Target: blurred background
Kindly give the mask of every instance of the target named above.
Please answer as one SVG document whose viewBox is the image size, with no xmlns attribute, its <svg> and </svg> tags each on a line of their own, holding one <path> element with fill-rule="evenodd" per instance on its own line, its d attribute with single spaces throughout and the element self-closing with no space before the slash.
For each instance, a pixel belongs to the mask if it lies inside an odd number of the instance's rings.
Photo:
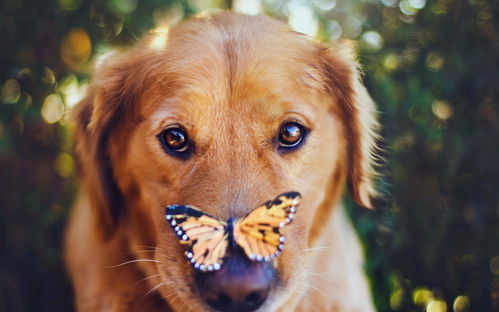
<svg viewBox="0 0 499 312">
<path fill-rule="evenodd" d="M 369 276 L 376 306 L 381 311 L 499 311 L 499 2 L 495 0 L 233 0 L 1 0 L 0 6 L 0 311 L 72 311 L 72 295 L 61 258 L 62 237 L 68 211 L 78 186 L 75 177 L 67 115 L 84 93 L 95 62 L 99 56 L 114 48 L 131 45 L 144 34 L 155 28 L 164 27 L 200 12 L 229 8 L 250 14 L 265 13 L 288 22 L 293 28 L 320 41 L 351 39 L 356 41 L 367 87 L 378 104 L 381 119 L 385 164 L 378 185 L 384 195 L 374 211 L 358 208 L 346 197 L 350 214 L 364 244 L 367 257 L 366 270 Z"/>
</svg>

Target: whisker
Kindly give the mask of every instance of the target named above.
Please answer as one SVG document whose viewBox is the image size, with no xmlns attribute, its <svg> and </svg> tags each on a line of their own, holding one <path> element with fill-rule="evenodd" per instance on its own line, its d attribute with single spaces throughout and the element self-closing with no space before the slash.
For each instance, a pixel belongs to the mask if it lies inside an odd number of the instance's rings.
<svg viewBox="0 0 499 312">
<path fill-rule="evenodd" d="M 141 252 L 145 253 L 149 253 L 153 252 L 159 255 L 163 256 L 169 260 L 174 261 L 178 260 L 173 256 L 169 254 L 164 250 L 158 247 L 144 245 L 144 246 L 139 245 L 135 245 L 134 247 L 138 248 L 142 248 L 138 250 L 137 249 L 136 253 L 141 253 Z"/>
<path fill-rule="evenodd" d="M 308 275 L 312 276 L 316 276 L 323 279 L 324 280 L 330 282 L 332 282 L 332 279 L 325 276 L 324 277 L 324 273 L 309 273 Z"/>
<path fill-rule="evenodd" d="M 179 295 L 177 293 L 176 296 L 172 297 L 174 298 L 168 301 L 168 302 L 173 305 L 173 302 L 178 299 L 179 299 Z"/>
<path fill-rule="evenodd" d="M 143 282 L 143 281 L 157 277 L 161 276 L 159 275 L 161 274 L 157 274 L 150 276 L 142 279 L 136 282 L 138 283 Z"/>
<path fill-rule="evenodd" d="M 138 255 L 139 254 L 149 254 L 155 251 L 151 250 L 137 250 L 132 252 L 133 251 L 127 252 L 122 254 L 122 256 L 129 257 L 134 257 Z"/>
<path fill-rule="evenodd" d="M 315 247 L 311 248 L 303 249 L 298 252 L 298 254 L 306 252 L 319 251 L 323 251 L 332 253 L 336 253 L 335 252 L 334 248 L 330 247 L 323 246 L 321 247 Z"/>
<path fill-rule="evenodd" d="M 326 298 L 328 298 L 328 295 L 322 290 L 316 287 L 311 285 L 312 284 L 304 283 L 303 282 L 304 287 L 305 285 L 306 287 L 316 291 L 323 295 Z"/>
<path fill-rule="evenodd" d="M 138 253 L 151 253 L 157 251 L 153 249 L 137 249 L 136 251 L 135 249 L 133 253 L 137 252 Z"/>
<path fill-rule="evenodd" d="M 324 250 L 331 249 L 332 251 L 333 247 L 323 246 L 317 246 L 319 247 L 316 247 L 306 248 L 301 251 L 306 251 L 321 250 L 326 249 Z"/>
<path fill-rule="evenodd" d="M 167 302 L 171 302 L 168 300 L 172 299 L 169 297 L 174 297 L 179 295 L 175 292 L 173 292 L 166 295 L 167 296 L 162 296 L 162 298 L 166 300 Z"/>
<path fill-rule="evenodd" d="M 182 310 L 186 311 L 183 309 L 187 308 L 187 312 L 190 312 L 190 309 L 185 302 L 181 301 L 182 306 Z"/>
<path fill-rule="evenodd" d="M 163 286 L 167 285 L 172 284 L 172 283 L 165 281 L 163 281 L 161 282 L 148 291 L 144 296 L 144 297 L 148 295 L 152 292 Z"/>
<path fill-rule="evenodd" d="M 301 277 L 307 277 L 311 276 L 318 277 L 328 282 L 332 282 L 332 279 L 325 276 L 323 275 L 327 273 L 328 272 L 321 272 L 317 273 L 313 272 L 308 272 L 305 271 L 301 272 L 297 272 L 297 275 Z"/>
<path fill-rule="evenodd" d="M 313 304 L 311 296 L 307 293 L 306 292 L 302 294 L 304 296 L 308 303 Z"/>
<path fill-rule="evenodd" d="M 157 248 L 156 246 L 142 245 L 133 245 L 130 247 L 135 248 L 140 248 L 153 250 Z"/>
<path fill-rule="evenodd" d="M 295 273 L 299 275 L 301 274 L 310 275 L 318 275 L 325 274 L 329 273 L 327 271 L 321 272 L 311 272 L 305 269 L 301 269 L 303 270 L 296 270 Z"/>
<path fill-rule="evenodd" d="M 137 260 L 133 260 L 127 261 L 123 263 L 111 266 L 104 266 L 104 268 L 114 268 L 122 266 L 133 263 L 140 262 L 150 262 L 161 263 L 160 261 L 151 259 L 135 259 Z"/>
</svg>

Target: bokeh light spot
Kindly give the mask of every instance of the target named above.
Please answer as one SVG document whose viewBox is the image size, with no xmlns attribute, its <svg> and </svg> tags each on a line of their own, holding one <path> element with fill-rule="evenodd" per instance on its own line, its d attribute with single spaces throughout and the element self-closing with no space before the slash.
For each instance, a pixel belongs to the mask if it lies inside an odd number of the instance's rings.
<svg viewBox="0 0 499 312">
<path fill-rule="evenodd" d="M 426 55 L 425 63 L 427 67 L 431 70 L 440 70 L 444 63 L 444 59 L 443 58 L 439 53 L 432 51 L 433 52 L 429 52 L 427 56 Z"/>
<path fill-rule="evenodd" d="M 420 306 L 427 306 L 428 302 L 433 299 L 433 293 L 429 290 L 427 288 L 421 287 L 423 288 L 418 288 L 414 289 L 412 295 L 412 299 L 414 304 Z"/>
<path fill-rule="evenodd" d="M 222 1 L 220 0 L 187 0 L 187 3 L 193 8 L 195 12 L 200 12 L 196 14 L 196 16 L 200 16 L 204 14 L 209 14 L 211 13 L 222 5 Z"/>
<path fill-rule="evenodd" d="M 445 101 L 436 101 L 432 103 L 432 111 L 436 117 L 440 119 L 445 121 L 452 117 L 453 114 L 453 110 L 449 103 Z"/>
<path fill-rule="evenodd" d="M 361 38 L 367 45 L 371 50 L 376 51 L 380 50 L 382 48 L 383 44 L 383 39 L 379 33 L 375 31 L 368 31 L 363 34 Z"/>
<path fill-rule="evenodd" d="M 438 14 L 444 14 L 448 11 L 447 10 L 446 2 L 442 1 L 437 1 L 433 3 L 430 8 L 433 13 Z"/>
<path fill-rule="evenodd" d="M 499 275 L 499 256 L 494 256 L 490 262 L 490 264 L 489 264 L 491 272 L 495 275 Z"/>
<path fill-rule="evenodd" d="M 288 7 L 290 14 L 288 20 L 288 24 L 296 31 L 307 35 L 313 37 L 316 35 L 319 28 L 319 24 L 317 19 L 314 13 L 310 7 L 304 4 L 296 2 L 290 2 Z"/>
<path fill-rule="evenodd" d="M 426 0 L 408 0 L 409 5 L 413 8 L 416 9 L 420 10 L 420 9 L 424 8 L 426 4 Z"/>
<path fill-rule="evenodd" d="M 456 312 L 466 312 L 468 311 L 470 306 L 470 302 L 469 297 L 465 296 L 459 296 L 454 300 L 453 307 L 453 311 Z"/>
<path fill-rule="evenodd" d="M 181 5 L 177 4 L 174 4 L 166 8 L 158 8 L 153 11 L 153 16 L 154 22 L 157 27 L 169 28 L 171 26 L 176 24 L 181 21 L 184 16 L 184 11 Z"/>
<path fill-rule="evenodd" d="M 389 7 L 396 7 L 397 5 L 398 0 L 381 0 L 381 2 L 382 2 L 384 6 Z"/>
<path fill-rule="evenodd" d="M 127 14 L 132 12 L 136 9 L 137 5 L 137 0 L 112 0 L 111 3 L 113 7 L 117 9 L 120 13 Z"/>
<path fill-rule="evenodd" d="M 359 17 L 352 16 L 348 17 L 343 25 L 344 25 L 344 36 L 351 38 L 355 38 L 359 36 L 361 34 L 362 30 L 363 20 Z"/>
<path fill-rule="evenodd" d="M 63 96 L 66 107 L 70 108 L 76 105 L 83 97 L 89 84 L 85 83 L 79 84 L 77 79 L 74 74 L 70 74 L 65 78 L 58 84 L 58 90 Z"/>
<path fill-rule="evenodd" d="M 426 312 L 446 312 L 447 310 L 447 305 L 444 301 L 440 300 L 430 300 L 426 308 Z"/>
<path fill-rule="evenodd" d="M 62 177 L 69 177 L 73 173 L 74 167 L 74 163 L 73 159 L 69 154 L 65 153 L 60 153 L 55 160 L 54 164 L 54 168 L 57 173 Z"/>
<path fill-rule="evenodd" d="M 233 6 L 234 11 L 246 14 L 252 15 L 256 15 L 262 12 L 262 5 L 260 0 L 236 0 L 233 5 L 234 7 Z"/>
<path fill-rule="evenodd" d="M 1 94 L 2 101 L 7 104 L 12 104 L 18 102 L 19 99 L 21 95 L 19 83 L 14 79 L 8 79 L 4 84 Z"/>
<path fill-rule="evenodd" d="M 399 288 L 393 292 L 390 297 L 390 307 L 394 310 L 398 310 L 401 308 L 403 301 L 404 296 L 404 292 L 403 288 Z"/>
<path fill-rule="evenodd" d="M 24 121 L 18 115 L 14 115 L 13 117 L 12 115 L 12 120 L 14 125 L 15 125 L 14 127 L 19 134 L 23 134 L 24 133 L 25 125 Z"/>
<path fill-rule="evenodd" d="M 383 61 L 383 65 L 388 71 L 392 71 L 398 68 L 399 66 L 399 57 L 395 54 L 391 53 L 387 55 L 386 55 Z"/>
<path fill-rule="evenodd" d="M 56 82 L 56 78 L 54 73 L 50 68 L 46 67 L 45 67 L 43 71 L 42 82 L 46 83 L 47 84 L 53 84 Z"/>
<path fill-rule="evenodd" d="M 410 4 L 408 0 L 403 0 L 399 2 L 399 8 L 402 13 L 406 15 L 412 15 L 416 14 L 418 10 L 412 6 Z"/>
<path fill-rule="evenodd" d="M 324 11 L 329 11 L 333 9 L 336 5 L 337 4 L 337 0 L 313 0 L 314 5 L 318 8 Z"/>
<path fill-rule="evenodd" d="M 33 72 L 30 68 L 26 67 L 24 68 L 22 68 L 18 73 L 16 78 L 20 80 L 28 80 L 33 81 L 31 80 L 35 78 L 33 77 L 35 76 Z"/>
<path fill-rule="evenodd" d="M 74 11 L 78 9 L 81 5 L 82 4 L 82 0 L 59 0 L 58 3 L 60 8 L 67 11 Z"/>
<path fill-rule="evenodd" d="M 414 15 L 407 15 L 401 14 L 400 16 L 399 14 L 399 19 L 405 23 L 408 24 L 415 24 L 415 22 L 416 20 Z"/>
<path fill-rule="evenodd" d="M 92 44 L 89 36 L 85 30 L 80 28 L 76 28 L 71 30 L 65 35 L 61 45 L 61 56 L 63 61 L 68 65 L 73 66 L 81 64 L 87 61 L 91 54 L 92 50 Z"/>
<path fill-rule="evenodd" d="M 340 24 L 335 20 L 331 20 L 327 22 L 327 29 L 329 34 L 330 40 L 336 40 L 340 38 L 343 32 L 343 30 Z"/>
<path fill-rule="evenodd" d="M 24 97 L 24 101 L 26 105 L 26 106 L 30 106 L 31 105 L 33 101 L 32 96 L 28 93 L 24 93 L 23 95 Z"/>
<path fill-rule="evenodd" d="M 64 113 L 64 107 L 63 102 L 61 98 L 58 94 L 49 94 L 45 99 L 41 111 L 42 116 L 47 123 L 51 124 L 59 121 L 62 117 Z"/>
</svg>

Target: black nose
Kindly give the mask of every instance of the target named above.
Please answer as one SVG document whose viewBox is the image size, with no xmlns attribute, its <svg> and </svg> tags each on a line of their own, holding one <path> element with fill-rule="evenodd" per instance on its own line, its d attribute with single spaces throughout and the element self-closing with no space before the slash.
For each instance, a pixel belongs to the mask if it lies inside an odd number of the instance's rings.
<svg viewBox="0 0 499 312">
<path fill-rule="evenodd" d="M 248 260 L 245 256 L 238 253 L 234 253 L 225 259 L 221 269 L 218 271 L 206 273 L 198 273 L 197 279 L 200 292 L 204 299 L 210 306 L 219 311 L 228 312 L 240 312 L 253 311 L 259 308 L 267 298 L 274 280 L 274 269 L 270 263 L 262 262 L 255 262 Z"/>
</svg>

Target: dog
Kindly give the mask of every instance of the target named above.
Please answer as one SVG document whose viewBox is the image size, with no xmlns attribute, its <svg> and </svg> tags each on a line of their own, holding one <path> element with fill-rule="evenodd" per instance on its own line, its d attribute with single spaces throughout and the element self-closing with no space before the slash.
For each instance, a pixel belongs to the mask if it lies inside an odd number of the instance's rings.
<svg viewBox="0 0 499 312">
<path fill-rule="evenodd" d="M 341 206 L 341 196 L 346 185 L 358 205 L 369 207 L 376 192 L 372 181 L 375 175 L 374 164 L 378 127 L 374 104 L 361 82 L 358 67 L 353 58 L 352 48 L 344 44 L 327 45 L 313 41 L 292 30 L 284 23 L 265 16 L 249 16 L 227 12 L 195 17 L 166 30 L 156 30 L 130 49 L 109 55 L 98 67 L 86 95 L 76 107 L 74 114 L 74 149 L 81 187 L 71 214 L 65 241 L 65 262 L 74 287 L 77 311 L 375 311 L 363 267 L 363 257 L 358 239 Z M 258 262 L 237 251 L 226 252 L 222 269 L 215 272 L 199 272 L 191 265 L 185 255 L 186 250 L 165 218 L 165 207 L 176 204 L 191 205 L 218 220 L 242 218 L 264 202 L 283 192 L 299 192 L 301 199 L 293 223 L 282 229 L 287 241 L 282 253 L 271 261 Z"/>
</svg>

